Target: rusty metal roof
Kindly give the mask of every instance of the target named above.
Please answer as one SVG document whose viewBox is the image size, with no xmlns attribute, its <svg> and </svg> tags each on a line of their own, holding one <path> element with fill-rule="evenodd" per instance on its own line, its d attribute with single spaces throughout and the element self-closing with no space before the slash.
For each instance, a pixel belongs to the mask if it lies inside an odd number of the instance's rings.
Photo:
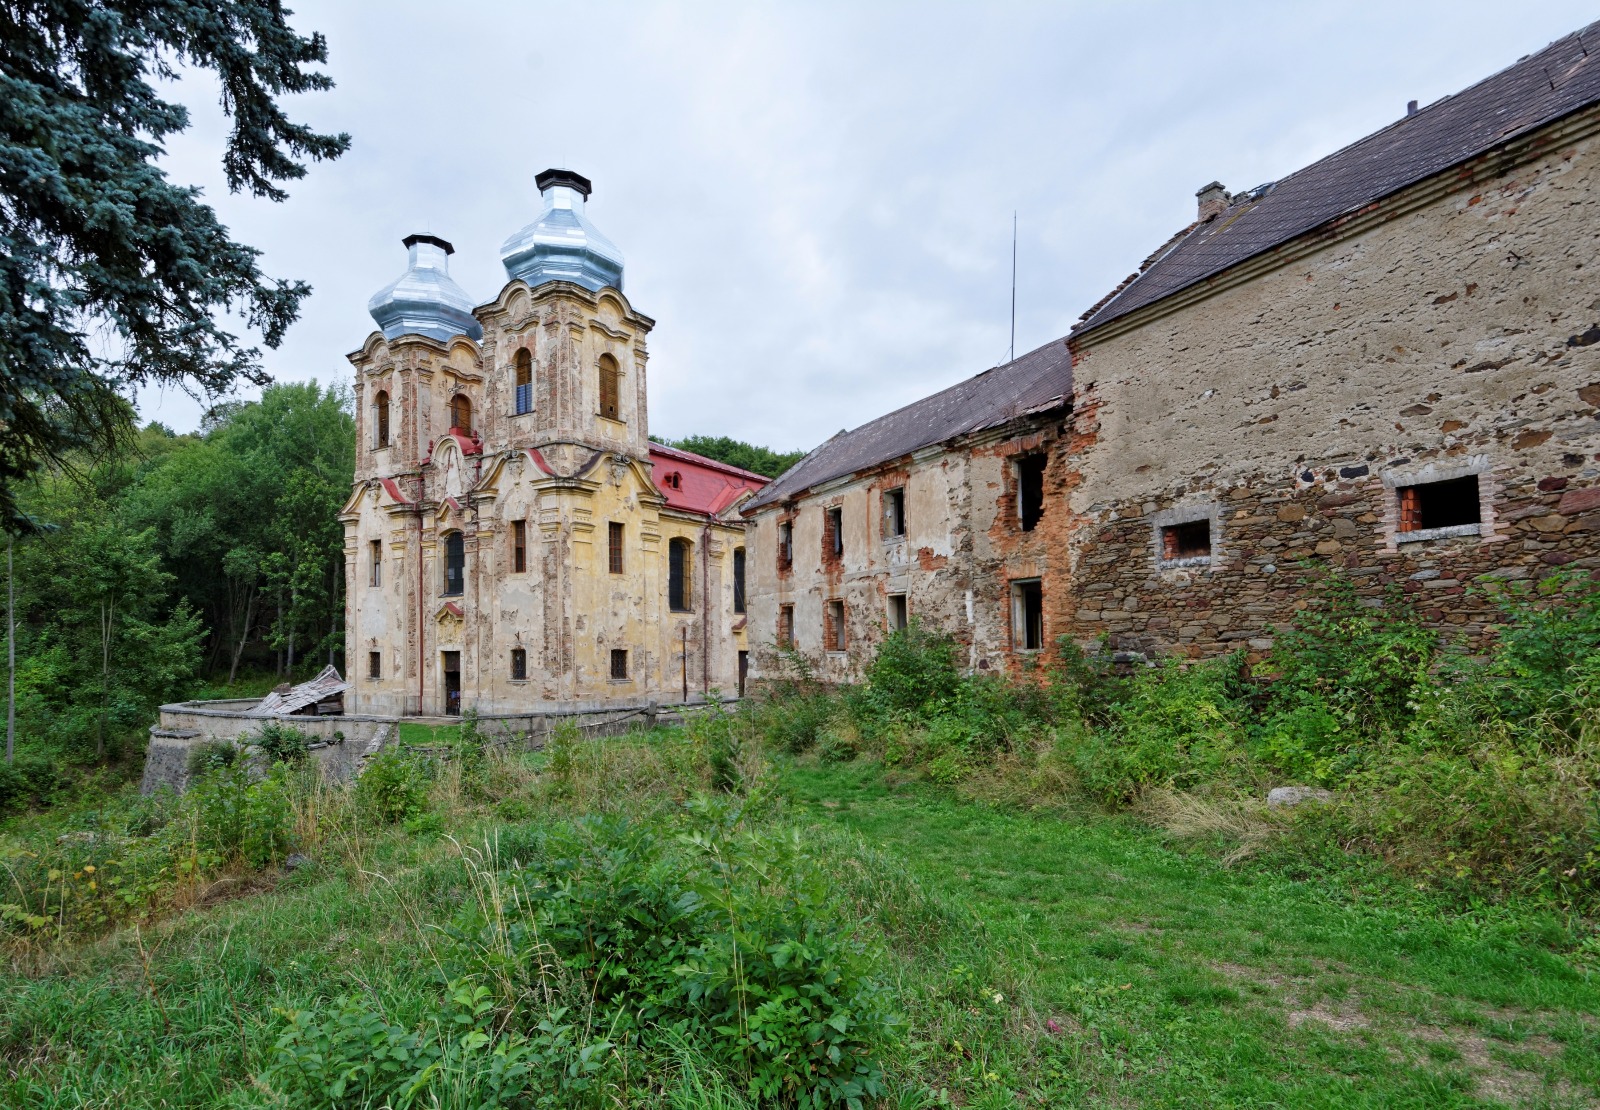
<svg viewBox="0 0 1600 1110">
<path fill-rule="evenodd" d="M 1387 196 L 1600 101 L 1600 62 L 1587 48 L 1600 49 L 1600 22 L 1595 22 L 1457 94 L 1442 99 L 1277 182 L 1233 197 L 1226 211 L 1189 229 L 1174 246 L 1153 256 L 1145 268 L 1088 313 L 1071 334 L 1076 337 L 1209 278 Z"/>
<path fill-rule="evenodd" d="M 826 441 L 767 486 L 749 503 L 745 512 L 797 496 L 812 487 L 905 456 L 921 448 L 998 425 L 1026 414 L 1066 404 L 1072 389 L 1071 356 L 1064 339 L 1057 339 L 1031 352 Z"/>
<path fill-rule="evenodd" d="M 255 706 L 248 710 L 245 715 L 255 717 L 274 717 L 288 715 L 349 689 L 349 684 L 343 680 L 334 666 L 330 665 L 315 677 L 286 691 L 270 693 Z"/>
</svg>

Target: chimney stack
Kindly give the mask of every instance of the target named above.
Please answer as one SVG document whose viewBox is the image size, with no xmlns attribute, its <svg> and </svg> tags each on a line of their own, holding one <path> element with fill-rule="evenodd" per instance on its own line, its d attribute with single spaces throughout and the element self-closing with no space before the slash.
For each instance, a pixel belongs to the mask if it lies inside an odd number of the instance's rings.
<svg viewBox="0 0 1600 1110">
<path fill-rule="evenodd" d="M 1203 222 L 1223 213 L 1228 208 L 1231 197 L 1220 182 L 1214 181 L 1197 190 L 1198 206 L 1198 221 Z"/>
<path fill-rule="evenodd" d="M 1407 102 L 1406 116 L 1410 116 L 1416 114 L 1418 111 L 1418 101 L 1413 99 Z"/>
</svg>

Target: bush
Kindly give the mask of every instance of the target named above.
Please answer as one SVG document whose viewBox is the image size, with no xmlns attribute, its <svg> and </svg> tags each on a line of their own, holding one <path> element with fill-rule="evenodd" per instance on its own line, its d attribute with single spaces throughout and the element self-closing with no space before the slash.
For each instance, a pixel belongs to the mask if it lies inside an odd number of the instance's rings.
<svg viewBox="0 0 1600 1110">
<path fill-rule="evenodd" d="M 395 747 L 376 754 L 362 771 L 356 785 L 355 796 L 358 813 L 373 823 L 383 825 L 414 821 L 428 812 L 427 790 L 429 777 L 424 761 L 419 757 Z"/>
<path fill-rule="evenodd" d="M 218 861 L 240 863 L 259 870 L 282 859 L 293 849 L 293 816 L 284 769 L 280 765 L 265 777 L 255 781 L 248 761 L 237 759 L 228 764 L 209 770 L 192 783 L 184 800 L 195 816 L 196 842 L 200 851 L 215 856 Z"/>
<path fill-rule="evenodd" d="M 875 954 L 852 936 L 832 895 L 832 880 L 807 859 L 797 834 L 761 834 L 744 827 L 743 811 L 736 802 L 704 800 L 691 806 L 686 836 L 666 837 L 658 824 L 593 818 L 555 827 L 517 849 L 518 866 L 504 876 L 512 895 L 480 899 L 460 916 L 451 931 L 456 963 L 503 986 L 505 1001 L 542 996 L 552 989 L 550 960 L 575 981 L 567 989 L 597 1007 L 591 1022 L 613 1039 L 667 1055 L 684 1043 L 744 1082 L 748 1095 L 764 1104 L 824 1107 L 880 1095 L 883 1073 L 877 1057 L 895 1028 L 884 986 L 875 978 Z"/>
<path fill-rule="evenodd" d="M 276 721 L 270 721 L 262 725 L 255 737 L 245 742 L 263 753 L 270 763 L 298 764 L 305 759 L 309 752 L 311 737 L 295 727 Z"/>
</svg>

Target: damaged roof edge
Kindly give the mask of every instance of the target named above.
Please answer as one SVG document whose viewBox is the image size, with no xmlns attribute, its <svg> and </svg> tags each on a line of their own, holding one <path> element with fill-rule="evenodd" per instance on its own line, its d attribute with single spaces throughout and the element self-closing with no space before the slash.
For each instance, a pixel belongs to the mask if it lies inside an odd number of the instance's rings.
<svg viewBox="0 0 1600 1110">
<path fill-rule="evenodd" d="M 907 457 L 923 449 L 1069 404 L 1072 391 L 1071 356 L 1065 338 L 1058 338 L 1010 362 L 985 371 L 826 441 L 761 491 L 743 510 L 747 516 L 775 503 L 790 500 L 827 483 L 856 476 Z"/>
</svg>

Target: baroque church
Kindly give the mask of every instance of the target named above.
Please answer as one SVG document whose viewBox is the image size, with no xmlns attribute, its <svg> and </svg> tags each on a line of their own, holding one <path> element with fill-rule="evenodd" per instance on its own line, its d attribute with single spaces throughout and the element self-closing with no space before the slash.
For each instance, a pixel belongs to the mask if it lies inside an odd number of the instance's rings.
<svg viewBox="0 0 1600 1110">
<path fill-rule="evenodd" d="M 742 691 L 747 660 L 743 506 L 767 481 L 761 476 L 652 442 L 648 439 L 646 338 L 654 324 L 623 295 L 623 256 L 585 214 L 592 183 L 576 173 L 552 168 L 537 176 L 543 211 L 500 248 L 507 281 L 495 299 L 478 306 L 447 273 L 452 244 L 431 235 L 410 235 L 407 271 L 369 301 L 377 329 L 353 355 L 358 443 L 354 490 L 341 516 L 346 534 L 348 713 L 383 715 L 525 712 L 546 704 L 646 705 Z"/>
</svg>

